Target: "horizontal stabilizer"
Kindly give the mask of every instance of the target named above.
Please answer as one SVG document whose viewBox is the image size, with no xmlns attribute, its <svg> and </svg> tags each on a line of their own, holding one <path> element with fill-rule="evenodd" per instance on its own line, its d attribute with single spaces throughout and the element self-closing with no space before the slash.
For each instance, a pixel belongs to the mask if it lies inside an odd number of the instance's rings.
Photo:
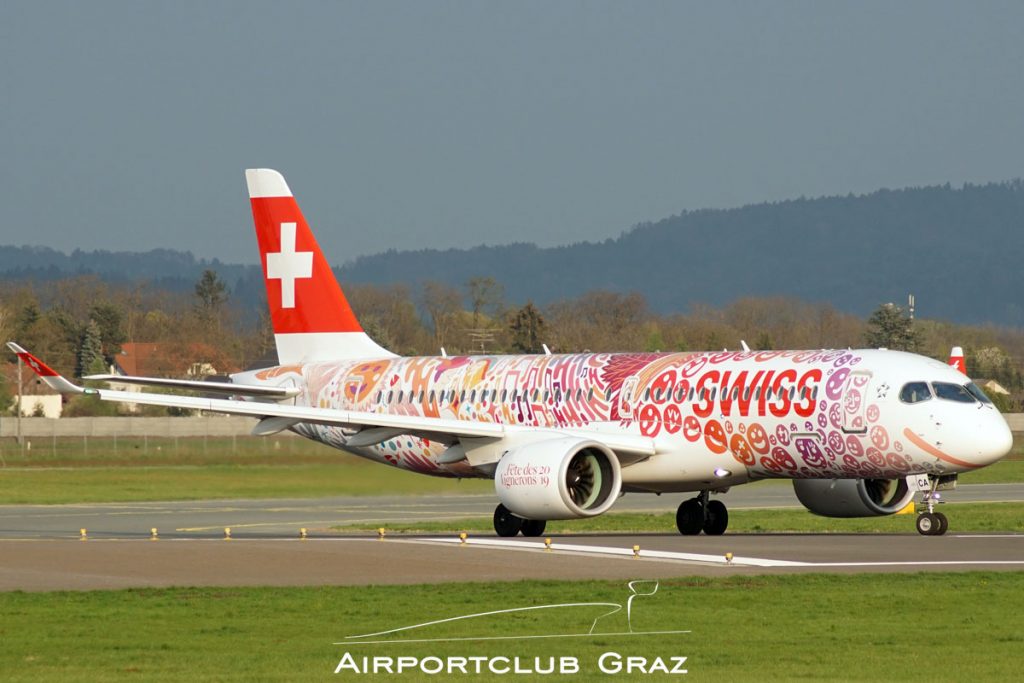
<svg viewBox="0 0 1024 683">
<path fill-rule="evenodd" d="M 110 382 L 137 385 L 180 389 L 210 394 L 220 394 L 246 396 L 284 400 L 298 395 L 302 391 L 295 387 L 277 387 L 237 384 L 229 382 L 222 382 L 129 376 L 103 374 L 84 377 L 85 380 Z"/>
</svg>

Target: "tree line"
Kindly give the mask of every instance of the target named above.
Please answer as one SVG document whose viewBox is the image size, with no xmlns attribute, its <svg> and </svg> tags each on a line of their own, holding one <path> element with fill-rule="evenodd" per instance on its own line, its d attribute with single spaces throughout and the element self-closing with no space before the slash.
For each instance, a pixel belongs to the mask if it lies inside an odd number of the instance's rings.
<svg viewBox="0 0 1024 683">
<path fill-rule="evenodd" d="M 344 285 L 347 297 L 365 330 L 380 344 L 403 356 L 472 353 L 542 353 L 545 346 L 552 352 L 671 351 L 738 349 L 744 341 L 752 349 L 879 347 L 914 351 L 945 361 L 953 345 L 964 346 L 970 376 L 996 380 L 1013 393 L 1009 399 L 997 398 L 1003 409 L 1019 409 L 1023 384 L 1020 367 L 1024 354 L 1024 330 L 913 319 L 899 306 L 881 303 L 867 319 L 843 312 L 830 305 L 777 296 L 741 297 L 724 306 L 692 305 L 688 313 L 660 314 L 652 310 L 643 294 L 595 290 L 542 305 L 530 301 L 509 302 L 502 284 L 491 276 L 472 276 L 460 288 L 435 280 L 413 285 Z M 0 294 L 0 340 L 16 340 L 66 375 L 78 377 L 105 372 L 127 342 L 154 342 L 160 345 L 154 371 L 166 376 L 181 376 L 193 365 L 210 366 L 222 372 L 276 364 L 273 333 L 267 312 L 254 319 L 213 269 L 203 271 L 189 292 L 165 290 L 150 284 L 112 284 L 89 274 L 40 283 L 6 283 Z M 0 372 L 0 405 L 9 405 L 13 389 Z M 14 356 L 8 353 L 5 363 L 14 363 Z"/>
</svg>

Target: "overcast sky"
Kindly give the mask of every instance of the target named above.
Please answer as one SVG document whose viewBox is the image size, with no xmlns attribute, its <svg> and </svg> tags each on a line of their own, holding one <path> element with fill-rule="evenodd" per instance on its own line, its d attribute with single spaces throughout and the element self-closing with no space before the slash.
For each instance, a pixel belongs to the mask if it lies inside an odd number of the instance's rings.
<svg viewBox="0 0 1024 683">
<path fill-rule="evenodd" d="M 610 238 L 635 224 L 691 209 L 914 185 L 1002 180 L 1024 175 L 1024 2 L 854 2 L 580 2 L 0 2 L 0 244 L 38 244 L 59 248 L 139 250 L 168 246 L 230 261 L 257 261 L 242 169 L 259 165 L 283 171 L 333 263 L 390 248 L 441 247 L 531 241 L 546 245 Z"/>
</svg>

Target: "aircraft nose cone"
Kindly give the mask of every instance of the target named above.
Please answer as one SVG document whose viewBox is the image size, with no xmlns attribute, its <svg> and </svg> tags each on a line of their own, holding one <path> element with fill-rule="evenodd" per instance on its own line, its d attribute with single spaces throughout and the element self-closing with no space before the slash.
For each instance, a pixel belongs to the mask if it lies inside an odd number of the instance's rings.
<svg viewBox="0 0 1024 683">
<path fill-rule="evenodd" d="M 1013 437 L 1008 425 L 1002 415 L 995 413 L 993 418 L 984 424 L 978 434 L 978 454 L 975 459 L 978 464 L 983 466 L 992 464 L 1006 456 L 1011 450 L 1013 443 Z"/>
</svg>

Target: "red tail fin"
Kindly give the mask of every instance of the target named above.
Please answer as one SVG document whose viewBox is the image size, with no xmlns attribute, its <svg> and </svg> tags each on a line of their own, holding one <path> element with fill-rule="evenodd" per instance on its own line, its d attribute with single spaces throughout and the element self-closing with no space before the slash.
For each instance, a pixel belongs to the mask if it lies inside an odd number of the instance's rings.
<svg viewBox="0 0 1024 683">
<path fill-rule="evenodd" d="M 967 375 L 964 353 L 962 348 L 958 346 L 952 348 L 950 357 L 948 363 L 950 366 L 954 367 L 963 374 Z"/>
<path fill-rule="evenodd" d="M 388 356 L 392 355 L 372 341 L 363 331 L 330 268 L 283 176 L 275 170 L 251 169 L 245 171 L 263 269 L 268 300 L 280 363 L 287 364 L 309 361 Z"/>
</svg>

